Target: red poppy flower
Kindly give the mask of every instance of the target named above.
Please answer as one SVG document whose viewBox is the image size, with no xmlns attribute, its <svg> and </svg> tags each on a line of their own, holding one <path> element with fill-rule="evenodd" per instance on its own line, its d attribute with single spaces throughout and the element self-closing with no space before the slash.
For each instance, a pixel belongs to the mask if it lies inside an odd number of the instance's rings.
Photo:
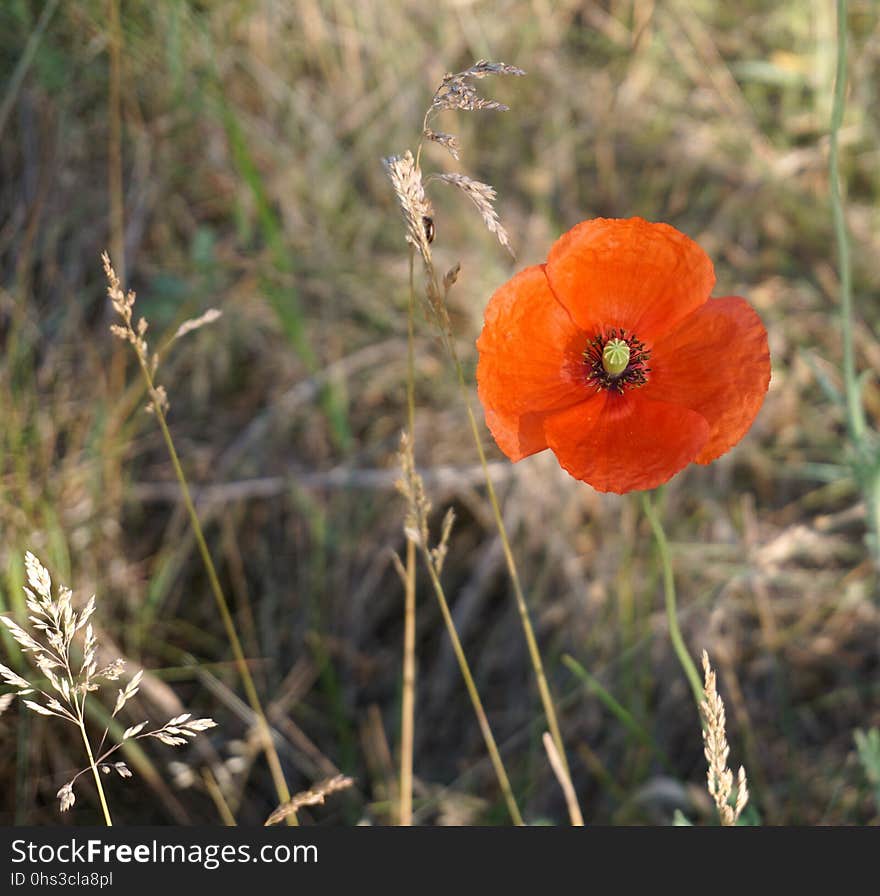
<svg viewBox="0 0 880 896">
<path fill-rule="evenodd" d="M 523 270 L 495 292 L 486 308 L 484 328 L 479 338 L 478 389 L 489 428 L 502 451 L 514 462 L 550 447 L 564 470 L 599 490 L 619 493 L 657 487 L 692 462 L 708 464 L 743 438 L 761 406 L 771 378 L 767 333 L 758 315 L 742 297 L 708 298 L 716 280 L 711 260 L 696 243 L 670 226 L 634 218 L 625 220 L 594 219 L 577 225 L 553 244 L 546 263 Z"/>
</svg>

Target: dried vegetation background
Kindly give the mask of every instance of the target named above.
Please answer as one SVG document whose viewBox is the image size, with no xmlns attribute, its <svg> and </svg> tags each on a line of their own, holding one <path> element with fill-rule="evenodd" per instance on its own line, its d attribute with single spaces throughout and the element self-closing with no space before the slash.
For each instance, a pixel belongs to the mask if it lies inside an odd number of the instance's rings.
<svg viewBox="0 0 880 896">
<path fill-rule="evenodd" d="M 606 2 L 306 0 L 124 0 L 117 30 L 110 2 L 5 0 L 0 22 L 0 610 L 20 610 L 24 549 L 31 549 L 81 600 L 101 594 L 101 647 L 147 669 L 136 698 L 146 719 L 191 711 L 219 722 L 169 766 L 167 752 L 132 745 L 122 752 L 137 780 L 107 783 L 115 818 L 124 823 L 218 823 L 217 787 L 241 822 L 261 823 L 277 804 L 163 446 L 129 352 L 112 338 L 100 254 L 106 247 L 158 338 L 212 306 L 224 315 L 174 347 L 162 362 L 171 426 L 272 722 L 292 792 L 339 772 L 355 777 L 356 787 L 300 814 L 302 823 L 390 822 L 394 815 L 404 591 L 389 555 L 404 547 L 395 455 L 405 419 L 407 257 L 399 211 L 380 159 L 415 144 L 426 104 L 443 75 L 489 57 L 526 69 L 527 77 L 493 80 L 488 94 L 512 108 L 432 123 L 459 136 L 465 171 L 498 189 L 498 210 L 519 260 L 514 264 L 457 190 L 434 190 L 437 268 L 462 264 L 450 307 L 461 356 L 472 371 L 484 303 L 517 266 L 542 260 L 555 236 L 585 217 L 638 215 L 671 223 L 701 242 L 717 264 L 718 293 L 747 295 L 767 322 L 775 368 L 768 400 L 748 438 L 714 466 L 689 469 L 668 487 L 664 512 L 672 541 L 686 638 L 695 658 L 707 648 L 726 704 L 732 755 L 748 769 L 751 800 L 743 818 L 766 823 L 864 823 L 879 820 L 870 773 L 857 759 L 854 731 L 880 725 L 880 614 L 876 576 L 864 544 L 864 511 L 842 456 L 843 422 L 825 393 L 838 385 L 837 287 L 828 201 L 827 138 L 835 45 L 832 3 L 610 0 Z M 573 778 L 588 823 L 670 822 L 677 808 L 693 821 L 712 821 L 698 717 L 665 633 L 658 565 L 635 499 L 600 495 L 568 478 L 548 456 L 510 466 L 492 446 L 493 467 L 570 750 Z M 416 453 L 439 524 L 447 505 L 457 512 L 443 579 L 526 820 L 565 823 L 565 803 L 544 755 L 542 714 L 454 376 L 429 324 L 417 332 Z M 485 750 L 427 582 L 419 579 L 415 819 L 427 824 L 506 821 Z M 851 7 L 851 83 L 842 147 L 854 252 L 860 367 L 880 369 L 880 23 L 872 0 L 857 0 Z M 55 793 L 75 763 L 76 737 L 13 705 L 0 719 L 0 819 L 5 823 L 98 823 L 98 799 L 84 784 L 74 813 L 58 816 Z M 460 170 L 441 145 L 425 146 L 433 169 Z M 880 389 L 872 373 L 865 384 L 869 413 L 880 414 Z"/>
</svg>

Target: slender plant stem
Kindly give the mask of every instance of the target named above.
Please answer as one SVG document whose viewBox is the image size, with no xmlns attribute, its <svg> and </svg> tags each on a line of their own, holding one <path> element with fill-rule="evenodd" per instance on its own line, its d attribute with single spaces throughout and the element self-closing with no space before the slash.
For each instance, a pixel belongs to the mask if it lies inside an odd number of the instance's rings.
<svg viewBox="0 0 880 896">
<path fill-rule="evenodd" d="M 152 401 L 153 410 L 158 422 L 177 478 L 215 601 L 221 617 L 250 706 L 255 713 L 270 771 L 280 804 L 290 801 L 290 794 L 273 741 L 271 731 L 254 683 L 228 604 L 220 583 L 186 479 L 157 394 L 149 368 L 142 358 L 138 357 Z"/>
<path fill-rule="evenodd" d="M 416 676 L 415 653 L 416 610 L 416 555 L 414 541 L 407 539 L 406 550 L 403 665 L 402 676 L 399 820 L 400 826 L 410 826 L 412 822 L 412 799 L 415 683 Z M 415 374 L 414 351 L 414 322 L 415 300 L 414 277 L 414 252 L 411 247 L 409 263 L 407 405 L 408 416 L 407 421 L 411 449 L 415 451 L 414 428 L 415 408 L 414 385 Z"/>
<path fill-rule="evenodd" d="M 410 826 L 412 822 L 413 755 L 414 736 L 414 706 L 416 675 L 415 656 L 415 564 L 416 556 L 414 542 L 407 540 L 406 563 L 404 638 L 402 680 L 400 775 L 399 822 L 401 826 Z"/>
<path fill-rule="evenodd" d="M 562 767 L 555 743 L 549 733 L 545 732 L 542 739 L 552 769 L 559 783 L 566 801 L 572 826 L 584 827 L 584 821 L 573 784 L 570 777 Z"/>
<path fill-rule="evenodd" d="M 678 622 L 676 592 L 668 544 L 661 520 L 652 499 L 652 492 L 642 492 L 642 505 L 653 532 L 657 546 L 663 572 L 666 612 L 670 635 L 674 649 L 692 688 L 698 709 L 703 699 L 703 686 L 695 665 L 686 647 Z"/>
<path fill-rule="evenodd" d="M 855 363 L 853 329 L 853 307 L 850 250 L 841 191 L 839 165 L 839 133 L 844 114 L 847 77 L 847 0 L 837 0 L 837 63 L 830 132 L 829 171 L 832 213 L 837 247 L 840 285 L 841 323 L 843 342 L 843 373 L 845 388 L 848 430 L 851 438 L 857 446 L 861 441 L 865 431 L 865 417 L 860 395 Z"/>
<path fill-rule="evenodd" d="M 518 571 L 489 469 L 478 426 L 468 394 L 462 366 L 450 335 L 449 344 L 456 371 L 460 394 L 466 408 L 473 437 L 478 453 L 487 486 L 487 491 L 514 592 L 516 603 L 549 729 L 558 753 L 560 762 L 566 774 L 570 774 L 569 767 L 553 700 L 546 677 L 540 653 L 519 577 Z"/>
<path fill-rule="evenodd" d="M 847 0 L 837 0 L 837 50 L 835 82 L 830 130 L 829 172 L 831 207 L 837 248 L 840 286 L 841 328 L 843 347 L 843 373 L 848 434 L 856 452 L 857 475 L 866 501 L 872 550 L 876 565 L 880 568 L 880 472 L 875 461 L 866 466 L 867 426 L 855 362 L 851 257 L 839 168 L 839 133 L 844 117 L 846 98 L 848 46 L 847 21 Z"/>
<path fill-rule="evenodd" d="M 457 660 L 463 677 L 504 798 L 509 812 L 515 825 L 523 826 L 524 822 L 516 801 L 499 751 L 485 712 L 451 614 L 444 590 L 437 574 L 427 545 L 422 544 L 421 548 L 425 564 L 429 574 L 453 648 Z"/>
<path fill-rule="evenodd" d="M 110 204 L 110 232 L 111 254 L 114 259 L 119 278 L 122 283 L 126 283 L 125 230 L 122 150 L 121 94 L 123 37 L 121 24 L 119 0 L 108 0 L 109 93 L 108 98 L 108 189 Z M 115 341 L 111 363 L 111 387 L 115 393 L 120 390 L 125 374 L 125 353 L 122 345 Z"/>
<path fill-rule="evenodd" d="M 84 699 L 81 707 L 75 696 L 74 698 L 78 716 L 77 722 L 86 750 L 90 767 L 93 773 L 106 825 L 111 828 L 113 824 L 106 799 L 100 775 L 92 751 L 85 727 L 84 718 Z"/>
<path fill-rule="evenodd" d="M 120 17 L 119 0 L 108 0 L 109 24 L 109 45 L 110 67 L 108 112 L 108 153 L 109 157 L 108 172 L 108 181 L 111 209 L 111 253 L 121 282 L 126 283 L 126 272 L 122 159 L 121 91 L 122 63 L 122 33 Z"/>
<path fill-rule="evenodd" d="M 237 826 L 235 818 L 229 806 L 221 788 L 209 766 L 206 766 L 203 771 L 202 777 L 209 794 L 213 800 L 224 825 L 229 827 L 233 827 Z"/>
<path fill-rule="evenodd" d="M 38 21 L 32 29 L 30 34 L 17 63 L 11 75 L 7 73 L 3 99 L 0 103 L 0 133 L 4 132 L 8 117 L 15 104 L 20 88 L 35 57 L 40 43 L 52 18 L 57 10 L 60 0 L 49 0 L 44 5 Z"/>
<path fill-rule="evenodd" d="M 556 713 L 524 595 L 512 549 L 489 470 L 478 424 L 472 407 L 462 366 L 456 350 L 454 338 L 443 299 L 442 312 L 438 317 L 441 332 L 455 368 L 460 395 L 466 409 L 473 438 L 476 446 L 487 487 L 487 491 L 514 592 L 516 603 L 549 729 L 558 753 L 559 760 L 566 775 L 570 774 L 568 761 Z M 426 265 L 429 281 L 429 295 L 438 300 L 448 289 L 448 285 L 441 291 L 432 261 L 426 257 Z M 423 143 L 420 139 L 415 158 L 415 167 L 418 169 Z M 431 111 L 429 108 L 424 118 L 422 132 L 424 134 Z"/>
</svg>

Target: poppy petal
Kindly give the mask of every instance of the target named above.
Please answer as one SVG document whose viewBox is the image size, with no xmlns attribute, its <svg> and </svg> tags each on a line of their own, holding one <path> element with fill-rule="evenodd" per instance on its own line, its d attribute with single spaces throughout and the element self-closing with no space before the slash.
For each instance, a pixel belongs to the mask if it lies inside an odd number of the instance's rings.
<svg viewBox="0 0 880 896">
<path fill-rule="evenodd" d="M 546 268 L 551 288 L 581 328 L 592 336 L 612 327 L 622 327 L 649 345 L 708 299 L 715 282 L 713 265 L 706 253 L 694 241 L 667 224 L 649 222 L 640 218 L 625 219 L 595 219 L 580 223 L 558 239 L 549 252 Z"/>
<path fill-rule="evenodd" d="M 516 462 L 536 453 L 548 448 L 543 425 L 545 414 L 534 413 L 517 416 L 499 414 L 484 402 L 485 421 L 497 445 L 510 461 Z"/>
<path fill-rule="evenodd" d="M 587 483 L 599 491 L 622 493 L 653 488 L 665 482 L 693 460 L 699 454 L 709 435 L 709 424 L 702 415 L 684 406 L 649 400 L 636 391 L 621 395 L 605 391 L 588 402 L 549 416 L 543 423 L 548 443 L 562 467 L 574 477 Z"/>
<path fill-rule="evenodd" d="M 586 383 L 583 353 L 587 339 L 554 296 L 548 285 L 543 266 L 533 266 L 519 273 L 495 292 L 486 308 L 484 328 L 477 342 L 479 357 L 477 372 L 478 393 L 485 410 L 487 424 L 503 452 L 515 461 L 546 448 L 542 422 L 546 414 L 568 407 L 588 397 L 591 393 Z"/>
<path fill-rule="evenodd" d="M 762 404 L 769 385 L 771 371 L 767 333 L 758 315 L 745 299 L 738 297 L 712 298 L 655 345 L 651 359 L 651 375 L 644 391 L 648 398 L 681 404 L 703 415 L 710 424 L 710 437 L 695 460 L 706 465 L 726 452 L 742 438 L 751 426 Z"/>
</svg>

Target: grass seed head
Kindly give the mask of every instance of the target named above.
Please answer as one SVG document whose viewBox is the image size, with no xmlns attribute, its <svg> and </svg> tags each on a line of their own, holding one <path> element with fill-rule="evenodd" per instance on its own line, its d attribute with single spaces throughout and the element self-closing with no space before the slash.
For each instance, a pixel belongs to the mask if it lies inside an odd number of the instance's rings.
<svg viewBox="0 0 880 896">
<path fill-rule="evenodd" d="M 702 656 L 704 675 L 704 699 L 701 705 L 705 726 L 703 731 L 704 753 L 708 764 L 707 785 L 709 793 L 715 802 L 722 825 L 735 826 L 748 800 L 747 778 L 744 768 L 740 767 L 737 779 L 736 802 L 731 806 L 734 776 L 727 763 L 730 750 L 726 737 L 726 720 L 724 704 L 716 688 L 716 675 L 709 662 L 708 653 L 704 650 Z"/>
</svg>

